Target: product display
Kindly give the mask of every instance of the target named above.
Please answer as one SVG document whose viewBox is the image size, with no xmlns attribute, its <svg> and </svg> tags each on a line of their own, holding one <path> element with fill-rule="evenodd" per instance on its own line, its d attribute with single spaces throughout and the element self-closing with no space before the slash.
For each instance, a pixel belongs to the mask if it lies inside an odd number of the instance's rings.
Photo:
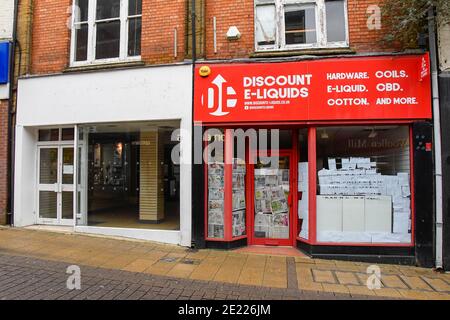
<svg viewBox="0 0 450 320">
<path fill-rule="evenodd" d="M 289 239 L 289 207 L 288 203 L 289 189 L 289 169 L 255 169 L 255 237 L 260 238 L 285 239 Z"/>
<path fill-rule="evenodd" d="M 372 243 L 395 242 L 411 242 L 410 178 L 408 173 L 399 173 L 395 176 L 391 175 L 383 175 L 377 172 L 377 163 L 366 157 L 350 157 L 348 158 L 328 158 L 328 169 L 323 169 L 318 172 L 319 192 L 317 199 L 317 224 L 318 240 L 325 242 L 367 242 Z"/>
<path fill-rule="evenodd" d="M 246 214 L 246 199 L 245 188 L 246 166 L 246 162 L 242 159 L 237 158 L 233 159 L 232 198 L 232 209 L 233 213 L 232 222 L 232 233 L 233 237 L 237 237 L 242 236 L 246 234 L 246 222 L 245 218 Z"/>
<path fill-rule="evenodd" d="M 224 238 L 224 164 L 216 162 L 208 165 L 208 237 L 213 238 Z"/>
</svg>

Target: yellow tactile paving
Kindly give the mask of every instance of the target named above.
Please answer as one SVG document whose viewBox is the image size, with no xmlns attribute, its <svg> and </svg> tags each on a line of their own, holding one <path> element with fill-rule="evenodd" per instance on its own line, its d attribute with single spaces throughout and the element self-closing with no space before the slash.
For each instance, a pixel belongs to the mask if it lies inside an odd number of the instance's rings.
<svg viewBox="0 0 450 320">
<path fill-rule="evenodd" d="M 450 299 L 450 274 L 441 274 L 429 269 L 395 265 L 379 265 L 381 272 L 382 288 L 378 290 L 370 290 L 366 287 L 367 269 L 370 264 L 344 261 L 322 260 L 297 256 L 288 258 L 282 255 L 260 254 L 245 252 L 210 250 L 193 251 L 182 247 L 135 240 L 125 240 L 95 236 L 9 228 L 0 227 L 0 253 L 5 253 L 105 268 L 200 280 L 213 281 L 280 288 L 288 288 L 288 263 L 294 264 L 298 288 L 302 290 L 319 291 L 357 295 L 369 295 L 390 298 L 423 299 Z"/>
</svg>

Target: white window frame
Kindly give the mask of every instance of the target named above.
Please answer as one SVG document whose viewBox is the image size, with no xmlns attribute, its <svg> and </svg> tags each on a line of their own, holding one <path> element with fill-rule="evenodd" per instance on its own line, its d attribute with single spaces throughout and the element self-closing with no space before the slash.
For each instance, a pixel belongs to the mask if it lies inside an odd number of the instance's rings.
<svg viewBox="0 0 450 320">
<path fill-rule="evenodd" d="M 129 0 L 120 0 L 120 13 L 119 17 L 120 21 L 120 42 L 119 57 L 113 58 L 95 59 L 96 45 L 96 39 L 97 23 L 108 21 L 118 20 L 118 18 L 111 18 L 99 20 L 96 20 L 96 12 L 97 0 L 88 0 L 88 32 L 87 55 L 87 59 L 84 61 L 75 61 L 76 49 L 76 31 L 75 27 L 76 23 L 75 20 L 76 16 L 75 12 L 77 3 L 78 0 L 73 0 L 71 24 L 71 38 L 70 61 L 70 66 L 74 67 L 99 64 L 105 64 L 125 62 L 141 61 L 141 55 L 137 56 L 128 56 L 128 38 L 129 20 L 138 17 L 142 18 L 142 14 L 136 15 L 128 16 Z"/>
<path fill-rule="evenodd" d="M 295 50 L 312 49 L 335 48 L 344 48 L 349 47 L 348 8 L 348 1 L 344 0 L 345 31 L 346 35 L 345 41 L 329 42 L 327 40 L 326 6 L 325 5 L 326 0 L 254 0 L 254 20 L 255 32 L 254 36 L 255 48 L 256 52 L 275 51 L 282 51 Z M 317 42 L 308 44 L 298 44 L 286 45 L 285 36 L 285 5 L 316 5 L 316 30 Z M 275 45 L 259 45 L 256 38 L 256 28 L 257 6 L 265 5 L 269 5 L 271 4 L 275 5 L 276 15 L 276 28 Z"/>
</svg>

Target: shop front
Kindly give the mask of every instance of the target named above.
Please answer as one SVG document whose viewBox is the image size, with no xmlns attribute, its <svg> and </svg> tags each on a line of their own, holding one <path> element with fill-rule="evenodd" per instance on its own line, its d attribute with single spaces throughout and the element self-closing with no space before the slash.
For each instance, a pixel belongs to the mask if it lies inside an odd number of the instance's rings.
<svg viewBox="0 0 450 320">
<path fill-rule="evenodd" d="M 431 118 L 430 74 L 427 55 L 358 57 L 282 62 L 211 64 L 198 66 L 196 71 L 194 120 L 197 130 L 202 132 L 203 148 L 202 180 L 205 196 L 197 199 L 203 215 L 198 224 L 204 230 L 196 233 L 197 237 L 203 235 L 205 247 L 229 248 L 252 245 L 297 247 L 311 256 L 371 259 L 375 256 L 397 261 L 413 263 L 419 254 L 416 249 L 428 240 L 423 235 L 429 233 L 428 226 L 433 220 L 433 211 L 424 204 L 432 194 L 433 182 L 422 168 L 432 165 Z"/>
<path fill-rule="evenodd" d="M 191 246 L 191 143 L 190 134 L 192 126 L 191 103 L 192 67 L 188 65 L 152 67 L 32 77 L 19 80 L 18 110 L 16 132 L 15 163 L 14 226 L 20 227 L 42 225 L 69 227 L 75 232 L 117 236 L 162 242 L 187 246 Z"/>
</svg>

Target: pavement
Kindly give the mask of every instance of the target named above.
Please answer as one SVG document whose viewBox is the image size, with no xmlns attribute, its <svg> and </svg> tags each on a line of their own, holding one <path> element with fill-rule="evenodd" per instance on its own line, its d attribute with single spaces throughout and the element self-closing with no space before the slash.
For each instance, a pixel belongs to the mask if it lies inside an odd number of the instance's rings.
<svg viewBox="0 0 450 320">
<path fill-rule="evenodd" d="M 367 270 L 371 264 L 352 262 L 312 259 L 308 257 L 281 252 L 255 253 L 249 250 L 232 251 L 206 250 L 196 250 L 151 242 L 86 235 L 0 227 L 0 299 L 197 299 L 260 300 L 275 299 L 403 299 L 450 300 L 450 274 L 437 273 L 430 269 L 395 265 L 378 265 L 381 273 L 381 289 L 369 290 L 366 284 L 368 275 Z M 80 266 L 81 274 L 81 290 L 67 290 L 66 281 L 70 275 L 66 273 L 67 267 L 72 265 Z"/>
</svg>

